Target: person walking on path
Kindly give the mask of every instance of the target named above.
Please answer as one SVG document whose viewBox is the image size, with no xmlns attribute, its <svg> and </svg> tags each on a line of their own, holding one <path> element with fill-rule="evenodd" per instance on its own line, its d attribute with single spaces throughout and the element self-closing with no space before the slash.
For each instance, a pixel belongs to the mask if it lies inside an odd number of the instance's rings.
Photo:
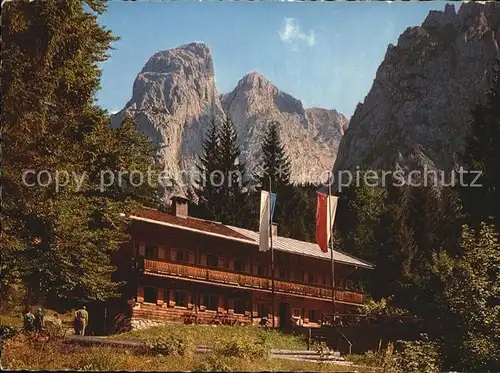
<svg viewBox="0 0 500 373">
<path fill-rule="evenodd" d="M 35 331 L 39 334 L 42 330 L 44 326 L 44 317 L 43 312 L 41 308 L 38 308 L 38 309 L 35 315 Z"/>
<path fill-rule="evenodd" d="M 34 325 L 35 317 L 32 313 L 30 309 L 27 309 L 23 317 L 24 325 L 24 330 L 25 334 L 29 334 L 33 332 L 34 330 Z"/>
<path fill-rule="evenodd" d="M 88 317 L 89 319 L 88 313 L 85 306 L 82 307 L 82 308 L 76 311 L 75 324 L 75 330 L 77 335 L 85 336 L 85 330 L 88 324 Z"/>
</svg>

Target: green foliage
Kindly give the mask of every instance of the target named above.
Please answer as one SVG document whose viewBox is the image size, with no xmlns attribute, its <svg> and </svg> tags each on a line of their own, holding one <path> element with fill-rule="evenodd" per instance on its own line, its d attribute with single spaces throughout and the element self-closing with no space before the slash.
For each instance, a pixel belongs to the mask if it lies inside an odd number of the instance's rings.
<svg viewBox="0 0 500 373">
<path fill-rule="evenodd" d="M 14 337 L 18 334 L 19 330 L 18 328 L 12 326 L 0 324 L 0 340 L 5 340 L 10 339 Z"/>
<path fill-rule="evenodd" d="M 271 122 L 267 128 L 264 140 L 262 146 L 262 151 L 261 170 L 253 176 L 262 190 L 269 190 L 269 182 L 271 182 L 273 191 L 281 191 L 290 185 L 290 172 L 291 166 L 279 133 L 279 123 L 275 122 Z"/>
<path fill-rule="evenodd" d="M 121 356 L 108 349 L 101 349 L 95 348 L 85 352 L 77 357 L 73 363 L 73 369 L 77 370 L 92 371 L 113 371 L 122 370 L 123 359 L 121 359 Z"/>
<path fill-rule="evenodd" d="M 100 71 L 97 64 L 107 59 L 106 52 L 115 38 L 97 22 L 97 14 L 88 11 L 85 4 L 95 11 L 104 12 L 106 2 L 99 0 L 88 2 L 77 0 L 64 1 L 48 0 L 41 2 L 9 2 L 3 7 L 2 24 L 2 126 L 4 143 L 2 185 L 4 196 L 1 219 L 5 238 L 2 242 L 2 273 L 7 284 L 20 280 L 27 286 L 29 298 L 54 303 L 64 300 L 76 302 L 107 299 L 117 294 L 117 285 L 111 281 L 111 255 L 128 236 L 124 233 L 128 222 L 119 214 L 128 214 L 139 203 L 155 203 L 155 188 L 148 185 L 136 189 L 125 179 L 106 188 L 101 188 L 101 172 L 122 171 L 142 171 L 144 175 L 153 161 L 155 150 L 145 136 L 138 133 L 132 121 L 126 118 L 121 128 L 110 129 L 108 114 L 94 104 L 94 95 L 99 87 Z M 26 186 L 21 177 L 25 170 L 49 171 L 53 178 L 59 172 L 66 184 L 57 189 L 54 185 L 40 186 L 32 176 L 26 179 L 35 186 Z"/>
<path fill-rule="evenodd" d="M 470 132 L 466 138 L 466 144 L 464 152 L 461 157 L 466 171 L 480 171 L 482 176 L 474 183 L 482 187 L 465 187 L 461 188 L 462 197 L 469 222 L 475 226 L 482 222 L 490 221 L 498 227 L 500 226 L 500 174 L 497 169 L 500 162 L 500 61 L 495 66 L 492 85 L 486 96 L 486 103 L 479 103 L 472 112 L 472 121 Z M 470 184 L 476 178 L 476 174 L 465 174 L 464 178 L 465 184 Z"/>
<path fill-rule="evenodd" d="M 240 160 L 240 150 L 236 131 L 231 120 L 227 117 L 220 126 L 214 119 L 208 129 L 202 144 L 203 154 L 199 156 L 199 161 L 197 168 L 201 175 L 195 190 L 198 197 L 199 204 L 194 211 L 198 216 L 206 219 L 220 221 L 226 224 L 241 226 L 248 224 L 249 214 L 248 181 L 245 176 L 245 166 Z"/>
<path fill-rule="evenodd" d="M 246 177 L 246 166 L 241 161 L 240 157 L 241 153 L 235 128 L 228 116 L 221 125 L 220 138 L 220 169 L 224 176 L 225 181 L 221 188 L 221 194 L 223 210 L 221 220 L 226 223 L 238 226 L 245 226 L 248 220 L 249 198 L 248 181 Z"/>
<path fill-rule="evenodd" d="M 183 335 L 179 333 L 162 333 L 148 340 L 147 341 L 146 345 L 150 353 L 157 354 L 173 356 L 185 356 L 189 355 L 193 353 L 195 347 L 194 342 L 189 335 Z"/>
<path fill-rule="evenodd" d="M 213 119 L 210 126 L 208 128 L 202 143 L 203 154 L 199 155 L 199 162 L 196 167 L 201 175 L 195 187 L 195 192 L 198 198 L 199 212 L 200 217 L 212 220 L 218 220 L 221 214 L 219 200 L 219 191 L 220 187 L 215 187 L 221 183 L 220 175 L 215 171 L 219 171 L 220 162 L 220 135 L 218 123 Z"/>
<path fill-rule="evenodd" d="M 337 216 L 343 216 L 335 221 L 335 236 L 343 250 L 368 261 L 374 261 L 377 254 L 374 250 L 376 241 L 374 228 L 378 222 L 383 211 L 386 190 L 382 188 L 376 188 L 367 186 L 363 184 L 358 186 L 351 186 L 344 188 L 340 197 L 338 205 Z"/>
<path fill-rule="evenodd" d="M 446 366 L 458 369 L 466 369 L 470 371 L 498 370 L 498 357 L 500 353 L 498 338 L 500 334 L 500 306 L 496 300 L 500 291 L 499 279 L 500 275 L 500 246 L 497 232 L 494 226 L 481 223 L 479 231 L 464 226 L 461 242 L 463 254 L 460 258 L 454 259 L 444 252 L 434 255 L 434 264 L 433 269 L 437 308 L 439 313 L 435 315 L 437 324 L 434 329 L 439 332 L 434 337 L 442 339 L 443 351 Z"/>
<path fill-rule="evenodd" d="M 193 371 L 212 372 L 216 371 L 217 372 L 228 372 L 232 370 L 230 365 L 226 362 L 227 358 L 226 357 L 211 353 L 208 353 L 200 359 L 198 361 L 195 365 Z"/>
<path fill-rule="evenodd" d="M 393 316 L 408 315 L 409 311 L 405 309 L 399 308 L 392 306 L 392 298 L 381 298 L 378 302 L 372 299 L 366 298 L 363 305 L 363 313 L 370 316 Z"/>
<path fill-rule="evenodd" d="M 214 340 L 233 340 L 239 338 L 246 340 L 251 340 L 255 343 L 261 343 L 262 340 L 266 346 L 283 349 L 296 349 L 303 350 L 307 349 L 307 339 L 302 335 L 295 335 L 283 334 L 276 330 L 270 330 L 266 331 L 260 328 L 253 328 L 238 326 L 221 326 L 213 327 L 209 325 L 168 324 L 164 326 L 140 330 L 136 330 L 126 333 L 113 336 L 113 339 L 118 338 L 122 339 L 141 340 L 149 341 L 159 335 L 179 335 L 186 336 L 198 344 L 213 345 Z"/>
<path fill-rule="evenodd" d="M 418 373 L 422 372 L 431 373 L 438 373 L 440 369 L 438 350 L 437 343 L 426 340 L 410 341 L 398 341 L 396 344 L 396 363 L 400 372 L 409 373 Z"/>
<path fill-rule="evenodd" d="M 366 352 L 359 362 L 367 366 L 377 368 L 375 369 L 380 370 L 385 373 L 399 373 L 396 358 L 394 355 L 394 348 L 393 344 L 389 343 L 385 349 L 379 346 L 377 350 L 371 350 Z"/>
<path fill-rule="evenodd" d="M 231 338 L 217 340 L 214 347 L 215 353 L 221 356 L 242 358 L 247 359 L 258 359 L 267 358 L 268 354 L 268 349 L 263 338 L 259 339 L 252 338 L 247 335 L 243 335 L 241 336 L 235 336 Z"/>
</svg>

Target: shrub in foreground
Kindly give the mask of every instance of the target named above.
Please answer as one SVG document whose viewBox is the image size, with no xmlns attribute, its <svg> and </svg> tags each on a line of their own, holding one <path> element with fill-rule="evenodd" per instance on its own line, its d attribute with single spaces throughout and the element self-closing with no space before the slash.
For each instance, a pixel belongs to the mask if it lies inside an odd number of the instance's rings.
<svg viewBox="0 0 500 373">
<path fill-rule="evenodd" d="M 250 359 L 257 358 L 267 358 L 269 350 L 263 339 L 255 339 L 244 335 L 239 337 L 235 336 L 228 339 L 220 340 L 216 341 L 214 348 L 214 352 L 219 355 L 229 357 L 246 358 Z"/>
<path fill-rule="evenodd" d="M 424 339 L 425 340 L 411 341 L 398 341 L 396 344 L 396 360 L 399 371 L 407 373 L 418 373 L 420 372 L 435 373 L 439 372 L 439 356 L 437 350 L 437 346 L 434 342 Z"/>
<path fill-rule="evenodd" d="M 186 356 L 191 355 L 194 351 L 195 346 L 189 334 L 179 335 L 181 334 L 161 334 L 146 341 L 146 345 L 147 349 L 150 353 L 155 354 L 173 356 Z"/>
</svg>

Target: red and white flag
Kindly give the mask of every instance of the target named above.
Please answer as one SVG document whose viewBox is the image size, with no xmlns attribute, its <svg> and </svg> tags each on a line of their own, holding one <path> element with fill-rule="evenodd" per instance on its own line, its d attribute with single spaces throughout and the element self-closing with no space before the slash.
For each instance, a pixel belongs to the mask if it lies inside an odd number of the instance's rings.
<svg viewBox="0 0 500 373">
<path fill-rule="evenodd" d="M 320 247 L 323 252 L 328 252 L 328 244 L 330 240 L 331 235 L 335 219 L 335 216 L 337 207 L 338 197 L 325 194 L 318 192 L 317 200 L 316 223 L 316 242 Z"/>
<path fill-rule="evenodd" d="M 259 232 L 259 251 L 269 251 L 270 225 L 270 215 L 271 211 L 270 200 L 270 193 L 266 191 L 261 191 L 260 213 Z"/>
</svg>

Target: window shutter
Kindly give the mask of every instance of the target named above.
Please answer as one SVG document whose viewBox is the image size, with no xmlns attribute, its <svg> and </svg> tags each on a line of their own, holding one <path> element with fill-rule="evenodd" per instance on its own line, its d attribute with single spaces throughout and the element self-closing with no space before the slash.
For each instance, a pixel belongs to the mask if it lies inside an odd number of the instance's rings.
<svg viewBox="0 0 500 373">
<path fill-rule="evenodd" d="M 247 259 L 244 263 L 244 271 L 246 272 L 250 272 L 250 263 Z"/>
<path fill-rule="evenodd" d="M 144 289 L 143 287 L 139 285 L 137 289 L 137 302 L 139 303 L 143 303 L 144 301 Z"/>
<path fill-rule="evenodd" d="M 178 258 L 176 258 L 177 253 L 177 249 L 173 248 L 170 251 L 170 260 L 174 261 Z"/>
<path fill-rule="evenodd" d="M 219 262 L 219 266 L 220 268 L 224 268 L 225 267 L 224 264 L 224 260 L 223 258 L 219 258 L 218 260 Z"/>
<path fill-rule="evenodd" d="M 163 246 L 159 246 L 158 249 L 158 258 L 161 259 L 165 259 L 165 248 Z"/>
<path fill-rule="evenodd" d="M 225 308 L 225 300 L 223 295 L 220 295 L 219 298 L 218 304 L 220 308 Z"/>
<path fill-rule="evenodd" d="M 228 302 L 228 309 L 233 309 L 234 311 L 235 301 L 234 299 L 229 299 Z"/>
<path fill-rule="evenodd" d="M 145 254 L 145 243 L 141 242 L 140 244 L 139 242 L 139 255 L 140 255 L 144 256 Z"/>
<path fill-rule="evenodd" d="M 234 262 L 233 260 L 229 260 L 229 270 L 234 270 Z"/>
<path fill-rule="evenodd" d="M 205 254 L 201 254 L 201 265 L 207 265 L 207 255 Z"/>
<path fill-rule="evenodd" d="M 258 274 L 258 266 L 257 264 L 253 264 L 253 268 L 252 273 L 254 274 Z"/>
<path fill-rule="evenodd" d="M 164 289 L 159 287 L 158 289 L 157 287 L 157 303 L 158 305 L 162 305 L 164 302 Z"/>
<path fill-rule="evenodd" d="M 306 282 L 308 281 L 308 274 L 309 273 L 305 272 L 304 273 L 303 281 Z"/>
<path fill-rule="evenodd" d="M 191 251 L 190 250 L 188 255 L 189 257 L 189 263 L 194 264 L 195 264 L 196 258 L 196 254 L 193 252 Z"/>
</svg>

